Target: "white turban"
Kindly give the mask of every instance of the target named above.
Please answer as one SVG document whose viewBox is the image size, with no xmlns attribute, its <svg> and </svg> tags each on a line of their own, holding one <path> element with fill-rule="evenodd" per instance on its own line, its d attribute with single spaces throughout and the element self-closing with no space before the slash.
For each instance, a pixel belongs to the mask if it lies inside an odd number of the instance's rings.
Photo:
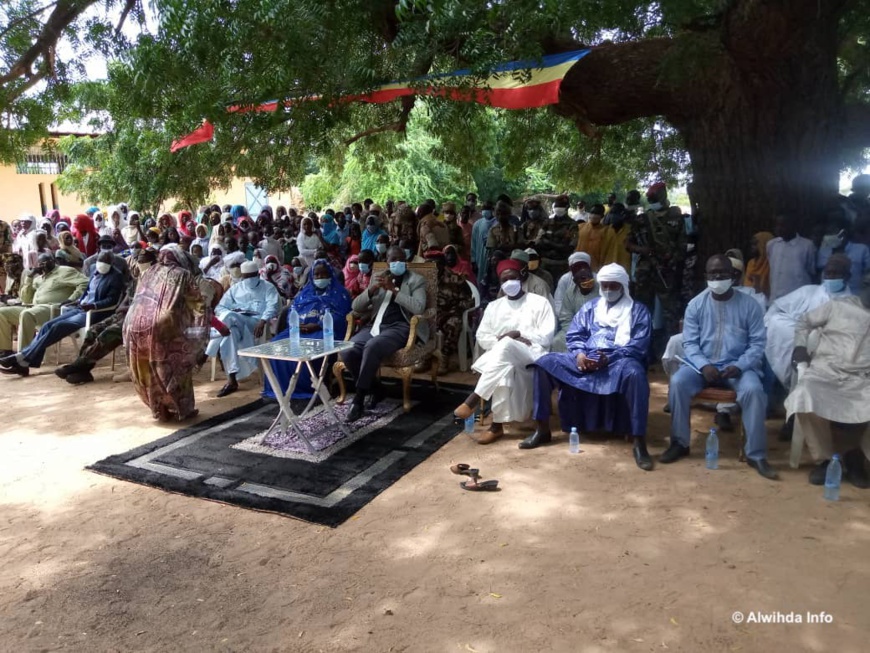
<svg viewBox="0 0 870 653">
<path fill-rule="evenodd" d="M 629 342 L 631 333 L 631 318 L 633 306 L 633 301 L 629 292 L 629 275 L 621 265 L 612 263 L 602 267 L 599 271 L 597 277 L 599 284 L 603 282 L 615 282 L 620 283 L 623 289 L 623 296 L 611 306 L 603 298 L 598 300 L 594 309 L 596 322 L 602 326 L 616 329 L 614 341 L 617 346 L 624 346 Z"/>
<path fill-rule="evenodd" d="M 241 264 L 241 272 L 244 276 L 244 274 L 253 274 L 258 272 L 258 267 L 256 263 L 252 261 L 246 261 Z"/>
<path fill-rule="evenodd" d="M 568 261 L 569 267 L 574 265 L 578 263 L 584 262 L 591 267 L 591 256 L 584 252 L 575 252 L 569 256 Z"/>
<path fill-rule="evenodd" d="M 627 294 L 629 287 L 629 276 L 626 270 L 620 265 L 616 263 L 612 263 L 602 267 L 597 274 L 597 278 L 599 282 L 619 282 Z"/>
</svg>

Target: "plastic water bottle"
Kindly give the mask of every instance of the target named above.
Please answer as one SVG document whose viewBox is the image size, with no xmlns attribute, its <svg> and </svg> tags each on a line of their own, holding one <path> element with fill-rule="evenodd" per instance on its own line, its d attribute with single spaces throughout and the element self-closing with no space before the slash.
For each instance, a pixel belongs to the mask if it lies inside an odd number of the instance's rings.
<svg viewBox="0 0 870 653">
<path fill-rule="evenodd" d="M 327 309 L 323 317 L 323 341 L 324 349 L 328 351 L 335 347 L 333 318 L 330 311 Z"/>
<path fill-rule="evenodd" d="M 464 420 L 464 432 L 467 434 L 473 434 L 475 429 L 475 425 L 476 411 L 469 416 L 469 417 Z"/>
<path fill-rule="evenodd" d="M 572 427 L 569 436 L 569 452 L 572 454 L 576 454 L 580 452 L 580 436 L 578 431 L 576 427 Z"/>
<path fill-rule="evenodd" d="M 300 349 L 300 320 L 298 312 L 293 308 L 290 313 L 288 321 L 290 346 L 292 352 Z"/>
<path fill-rule="evenodd" d="M 827 501 L 839 501 L 840 488 L 842 476 L 842 467 L 839 455 L 834 453 L 831 461 L 828 466 L 826 471 L 824 497 Z"/>
<path fill-rule="evenodd" d="M 705 455 L 707 469 L 715 470 L 718 469 L 719 455 L 719 441 L 716 428 L 711 428 L 707 437 Z"/>
</svg>

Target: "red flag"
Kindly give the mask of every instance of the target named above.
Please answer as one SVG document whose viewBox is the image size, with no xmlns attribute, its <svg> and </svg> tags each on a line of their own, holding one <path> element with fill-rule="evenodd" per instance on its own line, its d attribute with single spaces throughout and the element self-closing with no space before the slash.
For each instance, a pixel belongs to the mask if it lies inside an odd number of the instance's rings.
<svg viewBox="0 0 870 653">
<path fill-rule="evenodd" d="M 171 148 L 173 153 L 182 148 L 197 144 L 212 141 L 214 134 L 214 127 L 209 121 L 204 120 L 202 126 L 178 140 L 173 141 Z"/>
</svg>

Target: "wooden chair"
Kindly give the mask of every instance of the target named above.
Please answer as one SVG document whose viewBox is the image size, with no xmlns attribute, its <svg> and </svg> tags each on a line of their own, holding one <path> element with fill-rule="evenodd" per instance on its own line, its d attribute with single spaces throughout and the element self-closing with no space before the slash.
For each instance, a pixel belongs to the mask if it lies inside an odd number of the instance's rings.
<svg viewBox="0 0 870 653">
<path fill-rule="evenodd" d="M 736 391 L 729 389 L 713 387 L 709 387 L 704 389 L 694 397 L 693 404 L 698 403 L 737 403 L 737 395 Z M 745 451 L 746 435 L 742 419 L 738 419 L 739 423 L 740 444 L 738 457 L 738 461 L 745 462 Z"/>
<path fill-rule="evenodd" d="M 405 347 L 383 361 L 382 366 L 393 368 L 401 376 L 403 388 L 403 408 L 406 413 L 411 411 L 410 385 L 415 366 L 431 356 L 430 375 L 437 392 L 438 389 L 438 372 L 443 354 L 437 346 L 437 266 L 433 263 L 407 263 L 408 270 L 423 276 L 427 283 L 426 291 L 427 295 L 426 309 L 422 315 L 412 316 L 410 323 L 410 333 Z M 339 359 L 333 366 L 333 374 L 339 386 L 339 397 L 337 401 L 340 405 L 346 401 L 346 389 L 343 375 L 345 364 Z M 417 326 L 421 320 L 427 320 L 429 327 L 429 340 L 424 344 L 417 342 Z M 352 312 L 347 318 L 348 328 L 344 340 L 350 340 L 355 330 L 357 319 Z M 387 269 L 386 262 L 374 263 L 373 271 L 375 275 Z"/>
</svg>

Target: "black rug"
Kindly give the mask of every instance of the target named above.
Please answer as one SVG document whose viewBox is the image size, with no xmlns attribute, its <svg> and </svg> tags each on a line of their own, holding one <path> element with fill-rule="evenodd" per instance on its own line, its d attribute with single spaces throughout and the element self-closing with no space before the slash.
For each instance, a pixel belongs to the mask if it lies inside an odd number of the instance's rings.
<svg viewBox="0 0 870 653">
<path fill-rule="evenodd" d="M 351 438 L 342 440 L 322 434 L 325 415 L 313 415 L 311 432 L 324 437 L 312 439 L 320 450 L 313 455 L 283 438 L 270 443 L 262 437 L 278 413 L 277 403 L 260 400 L 227 412 L 143 446 L 98 462 L 87 469 L 115 477 L 188 495 L 281 514 L 333 527 L 338 526 L 461 431 L 453 422 L 452 411 L 467 395 L 468 389 L 444 385 L 437 394 L 431 386 L 414 394 L 419 396 L 411 412 L 405 415 L 397 398 L 401 388 L 394 386 L 390 398 L 377 407 L 377 413 L 360 422 Z M 293 401 L 294 411 L 299 412 L 299 402 Z"/>
</svg>

